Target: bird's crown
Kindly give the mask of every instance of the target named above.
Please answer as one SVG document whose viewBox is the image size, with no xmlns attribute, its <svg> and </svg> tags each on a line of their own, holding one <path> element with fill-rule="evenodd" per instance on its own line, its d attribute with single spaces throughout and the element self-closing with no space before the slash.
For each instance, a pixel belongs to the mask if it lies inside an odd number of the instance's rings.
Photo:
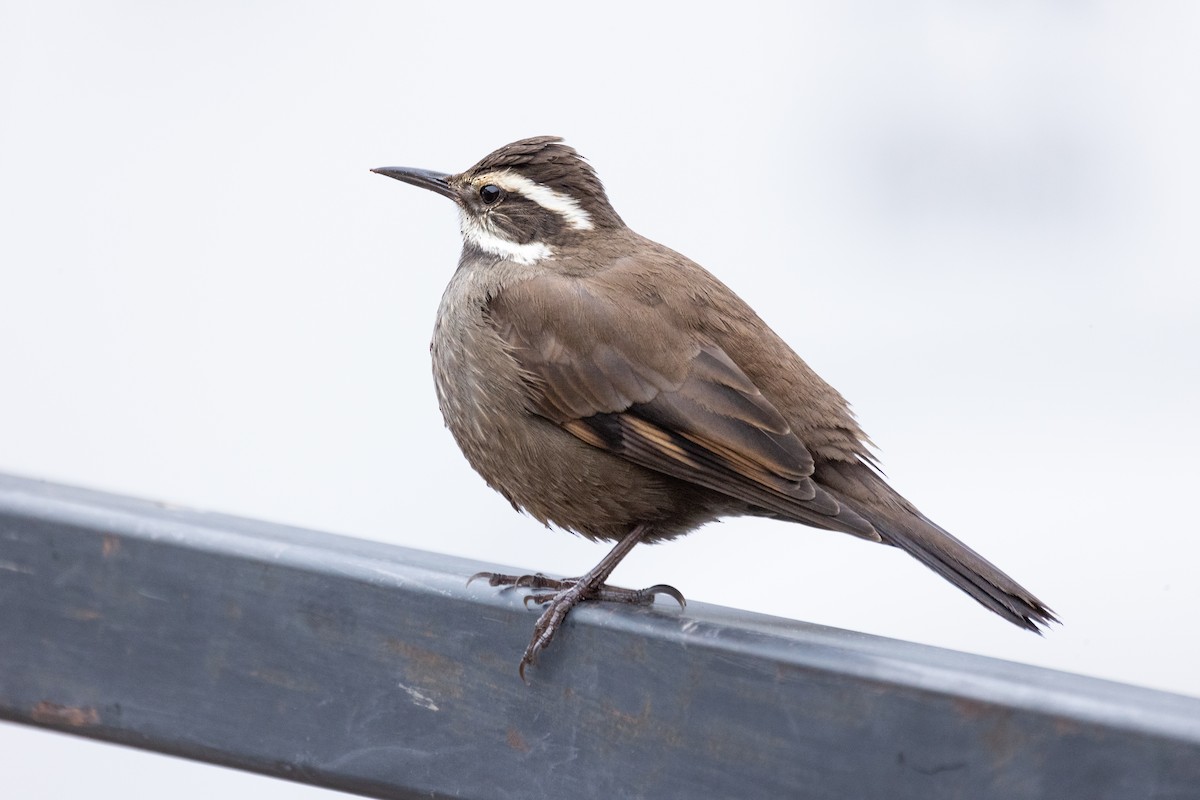
<svg viewBox="0 0 1200 800">
<path fill-rule="evenodd" d="M 520 140 L 499 148 L 462 173 L 450 177 L 449 183 L 457 189 L 462 211 L 462 228 L 465 241 L 491 253 L 530 263 L 546 258 L 553 253 L 554 247 L 588 231 L 624 224 L 609 203 L 602 183 L 591 165 L 559 137 L 541 136 Z"/>
</svg>

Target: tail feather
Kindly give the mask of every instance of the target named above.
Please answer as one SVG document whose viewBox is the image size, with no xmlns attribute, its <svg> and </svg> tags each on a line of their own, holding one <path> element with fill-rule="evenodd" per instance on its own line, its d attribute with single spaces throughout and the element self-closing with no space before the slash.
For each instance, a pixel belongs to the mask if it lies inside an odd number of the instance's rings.
<svg viewBox="0 0 1200 800">
<path fill-rule="evenodd" d="M 886 519 L 871 518 L 884 541 L 905 551 L 992 611 L 1015 625 L 1041 634 L 1040 627 L 1059 621 L 1052 610 L 1030 592 L 998 568 L 936 524 L 919 514 L 904 514 L 904 519 L 889 514 Z"/>
</svg>

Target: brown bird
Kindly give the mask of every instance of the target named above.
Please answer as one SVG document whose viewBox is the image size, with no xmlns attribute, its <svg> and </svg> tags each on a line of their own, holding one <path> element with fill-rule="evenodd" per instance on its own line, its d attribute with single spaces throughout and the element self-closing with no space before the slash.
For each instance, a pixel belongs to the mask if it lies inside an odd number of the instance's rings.
<svg viewBox="0 0 1200 800">
<path fill-rule="evenodd" d="M 597 566 L 580 578 L 556 581 L 540 576 L 481 575 L 493 583 L 555 590 L 527 598 L 546 605 L 519 666 L 522 677 L 577 602 L 590 599 L 645 601 L 662 592 L 683 600 L 670 586 L 634 591 L 604 585 L 613 568 L 638 543 L 668 540 L 718 518 L 748 514 L 792 521 L 900 547 L 1007 621 L 1035 632 L 1057 618 L 1048 607 L 1007 575 L 926 517 L 882 480 L 864 434 L 841 395 L 822 379 L 731 290 L 695 262 L 630 230 L 614 210 L 593 168 L 560 138 L 542 136 L 507 144 L 458 175 L 395 166 L 373 171 L 436 192 L 458 204 L 463 240 L 461 259 L 441 301 L 431 347 L 437 395 L 446 424 L 473 468 L 516 507 L 545 523 L 617 545 Z"/>
</svg>

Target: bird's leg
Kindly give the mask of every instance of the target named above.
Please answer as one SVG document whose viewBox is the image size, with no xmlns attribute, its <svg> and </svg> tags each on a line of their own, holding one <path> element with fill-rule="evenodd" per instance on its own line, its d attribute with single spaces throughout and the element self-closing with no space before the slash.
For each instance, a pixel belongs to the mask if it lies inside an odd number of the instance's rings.
<svg viewBox="0 0 1200 800">
<path fill-rule="evenodd" d="M 558 580 L 539 574 L 516 576 L 477 572 L 470 580 L 486 578 L 491 586 L 510 586 L 535 589 L 554 589 L 554 593 L 534 594 L 525 598 L 526 605 L 531 602 L 547 605 L 535 625 L 533 637 L 519 665 L 519 672 L 523 680 L 525 668 L 536 661 L 538 654 L 547 647 L 572 608 L 580 602 L 587 600 L 633 603 L 650 603 L 657 594 L 669 595 L 683 606 L 685 602 L 681 593 L 673 587 L 661 584 L 639 590 L 633 590 L 607 586 L 605 582 L 617 565 L 650 530 L 650 526 L 642 524 L 635 527 L 593 568 L 582 577 Z"/>
</svg>

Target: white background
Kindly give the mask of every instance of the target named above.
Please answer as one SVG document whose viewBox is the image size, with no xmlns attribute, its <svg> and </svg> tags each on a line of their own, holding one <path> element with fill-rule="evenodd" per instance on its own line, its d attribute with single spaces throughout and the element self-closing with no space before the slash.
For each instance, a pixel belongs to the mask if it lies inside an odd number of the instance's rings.
<svg viewBox="0 0 1200 800">
<path fill-rule="evenodd" d="M 1200 6 L 1181 3 L 836 3 L 647 9 L 648 4 L 328 4 L 216 2 L 0 3 L 0 470 L 328 530 L 561 574 L 580 574 L 605 550 L 517 515 L 470 470 L 441 424 L 426 351 L 436 306 L 459 252 L 455 210 L 445 199 L 367 172 L 392 163 L 456 171 L 516 137 L 560 133 L 593 161 L 630 226 L 695 258 L 723 278 L 854 404 L 894 484 L 921 508 L 1044 598 L 1065 621 L 1042 639 L 1005 624 L 899 551 L 783 523 L 739 520 L 711 526 L 677 543 L 634 551 L 615 577 L 624 586 L 670 582 L 692 598 L 1200 696 L 1200 660 L 1196 648 L 1200 351 Z M 6 796 L 311 797 L 312 789 L 5 725 L 0 727 Z"/>
</svg>

